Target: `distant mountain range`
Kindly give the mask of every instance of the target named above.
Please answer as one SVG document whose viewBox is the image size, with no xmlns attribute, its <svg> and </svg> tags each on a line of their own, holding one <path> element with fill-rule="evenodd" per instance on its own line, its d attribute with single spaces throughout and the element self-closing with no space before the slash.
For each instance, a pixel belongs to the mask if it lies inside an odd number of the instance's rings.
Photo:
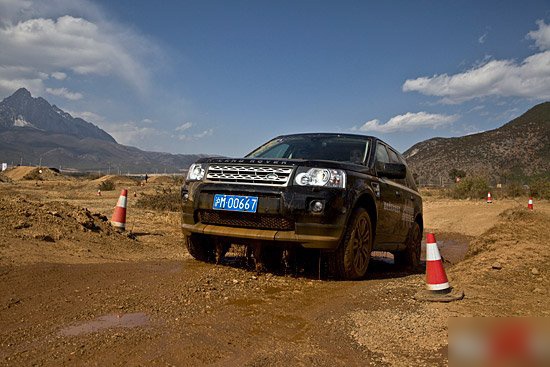
<svg viewBox="0 0 550 367">
<path fill-rule="evenodd" d="M 40 164 L 51 167 L 80 170 L 142 173 L 147 172 L 178 172 L 188 168 L 191 163 L 204 155 L 186 155 L 144 151 L 134 147 L 118 144 L 113 137 L 95 125 L 80 118 L 75 118 L 42 98 L 33 98 L 28 90 L 22 88 L 0 102 L 0 161 L 12 164 Z M 504 182 L 508 179 L 537 175 L 550 175 L 550 102 L 545 102 L 534 107 L 521 116 L 497 129 L 467 136 L 452 138 L 434 138 L 416 144 L 406 151 L 404 155 L 421 184 L 436 183 L 449 179 L 449 173 L 452 169 L 465 171 L 468 175 L 481 175 L 495 182 Z"/>
<path fill-rule="evenodd" d="M 550 176 L 550 101 L 535 106 L 517 118 L 496 129 L 476 134 L 453 138 L 434 138 L 416 144 L 406 151 L 404 155 L 412 169 L 418 176 L 419 183 L 437 183 L 444 179 L 449 179 L 449 172 L 454 169 L 464 171 L 470 175 L 483 176 L 494 183 L 515 180 L 519 181 L 527 176 L 541 175 Z"/>
<path fill-rule="evenodd" d="M 118 144 L 112 136 L 95 125 L 80 118 L 75 118 L 54 105 L 50 105 L 46 100 L 40 97 L 34 99 L 28 90 L 22 88 L 0 102 L 0 161 L 12 164 L 39 164 L 59 168 L 83 170 L 96 170 L 140 173 L 147 172 L 178 172 L 188 168 L 191 163 L 204 155 L 195 155 L 173 154 L 144 151 L 134 147 Z"/>
</svg>

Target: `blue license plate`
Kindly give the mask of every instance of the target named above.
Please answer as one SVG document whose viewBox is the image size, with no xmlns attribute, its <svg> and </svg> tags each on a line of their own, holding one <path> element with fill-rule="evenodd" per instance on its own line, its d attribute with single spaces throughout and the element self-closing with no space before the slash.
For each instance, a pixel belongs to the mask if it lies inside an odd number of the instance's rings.
<svg viewBox="0 0 550 367">
<path fill-rule="evenodd" d="M 215 194 L 213 204 L 213 209 L 218 210 L 222 210 L 244 212 L 254 213 L 257 211 L 258 201 L 258 197 L 252 196 L 226 195 L 222 194 Z"/>
</svg>

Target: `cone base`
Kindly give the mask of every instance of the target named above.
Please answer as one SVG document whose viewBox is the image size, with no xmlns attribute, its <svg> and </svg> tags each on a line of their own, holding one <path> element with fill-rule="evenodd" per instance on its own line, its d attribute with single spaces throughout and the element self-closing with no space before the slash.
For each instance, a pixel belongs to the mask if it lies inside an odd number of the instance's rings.
<svg viewBox="0 0 550 367">
<path fill-rule="evenodd" d="M 111 225 L 116 229 L 120 231 L 125 231 L 125 223 L 118 222 L 112 221 L 111 220 Z"/>
<path fill-rule="evenodd" d="M 419 301 L 440 302 L 450 302 L 463 299 L 464 297 L 464 293 L 462 290 L 458 290 L 453 288 L 449 288 L 449 289 L 437 291 L 432 291 L 425 289 L 420 291 L 414 295 L 414 298 Z"/>
</svg>

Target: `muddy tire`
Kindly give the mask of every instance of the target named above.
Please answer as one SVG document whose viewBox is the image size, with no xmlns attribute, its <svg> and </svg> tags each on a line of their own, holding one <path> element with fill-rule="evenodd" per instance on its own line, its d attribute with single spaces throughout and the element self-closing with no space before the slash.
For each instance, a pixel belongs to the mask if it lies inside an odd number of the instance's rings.
<svg viewBox="0 0 550 367">
<path fill-rule="evenodd" d="M 413 271 L 417 269 L 420 265 L 421 245 L 422 236 L 422 232 L 418 223 L 414 222 L 411 227 L 408 234 L 406 242 L 406 249 L 402 251 L 394 253 L 395 264 L 406 269 Z"/>
<path fill-rule="evenodd" d="M 207 236 L 201 235 L 193 234 L 189 236 L 185 236 L 185 241 L 187 249 L 190 255 L 197 260 L 208 262 L 213 262 L 215 259 L 215 245 L 213 239 Z"/>
<path fill-rule="evenodd" d="M 373 242 L 372 224 L 368 213 L 364 208 L 359 208 L 355 210 L 345 231 L 343 239 L 339 247 L 331 257 L 331 269 L 335 276 L 341 279 L 359 279 L 365 276 L 370 260 Z"/>
</svg>

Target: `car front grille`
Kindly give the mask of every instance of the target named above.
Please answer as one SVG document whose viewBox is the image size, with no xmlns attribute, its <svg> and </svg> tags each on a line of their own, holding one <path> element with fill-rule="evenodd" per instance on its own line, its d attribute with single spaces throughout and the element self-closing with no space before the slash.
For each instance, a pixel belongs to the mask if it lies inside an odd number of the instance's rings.
<svg viewBox="0 0 550 367">
<path fill-rule="evenodd" d="M 200 210 L 198 213 L 198 218 L 201 223 L 219 225 L 248 228 L 276 230 L 294 230 L 294 221 L 278 216 L 273 215 L 245 213 L 229 212 L 209 210 Z"/>
<path fill-rule="evenodd" d="M 208 181 L 227 183 L 234 183 L 252 185 L 279 186 L 287 186 L 291 176 L 293 169 L 292 167 L 262 166 L 250 165 L 213 164 L 208 167 L 208 171 L 206 176 Z"/>
</svg>

